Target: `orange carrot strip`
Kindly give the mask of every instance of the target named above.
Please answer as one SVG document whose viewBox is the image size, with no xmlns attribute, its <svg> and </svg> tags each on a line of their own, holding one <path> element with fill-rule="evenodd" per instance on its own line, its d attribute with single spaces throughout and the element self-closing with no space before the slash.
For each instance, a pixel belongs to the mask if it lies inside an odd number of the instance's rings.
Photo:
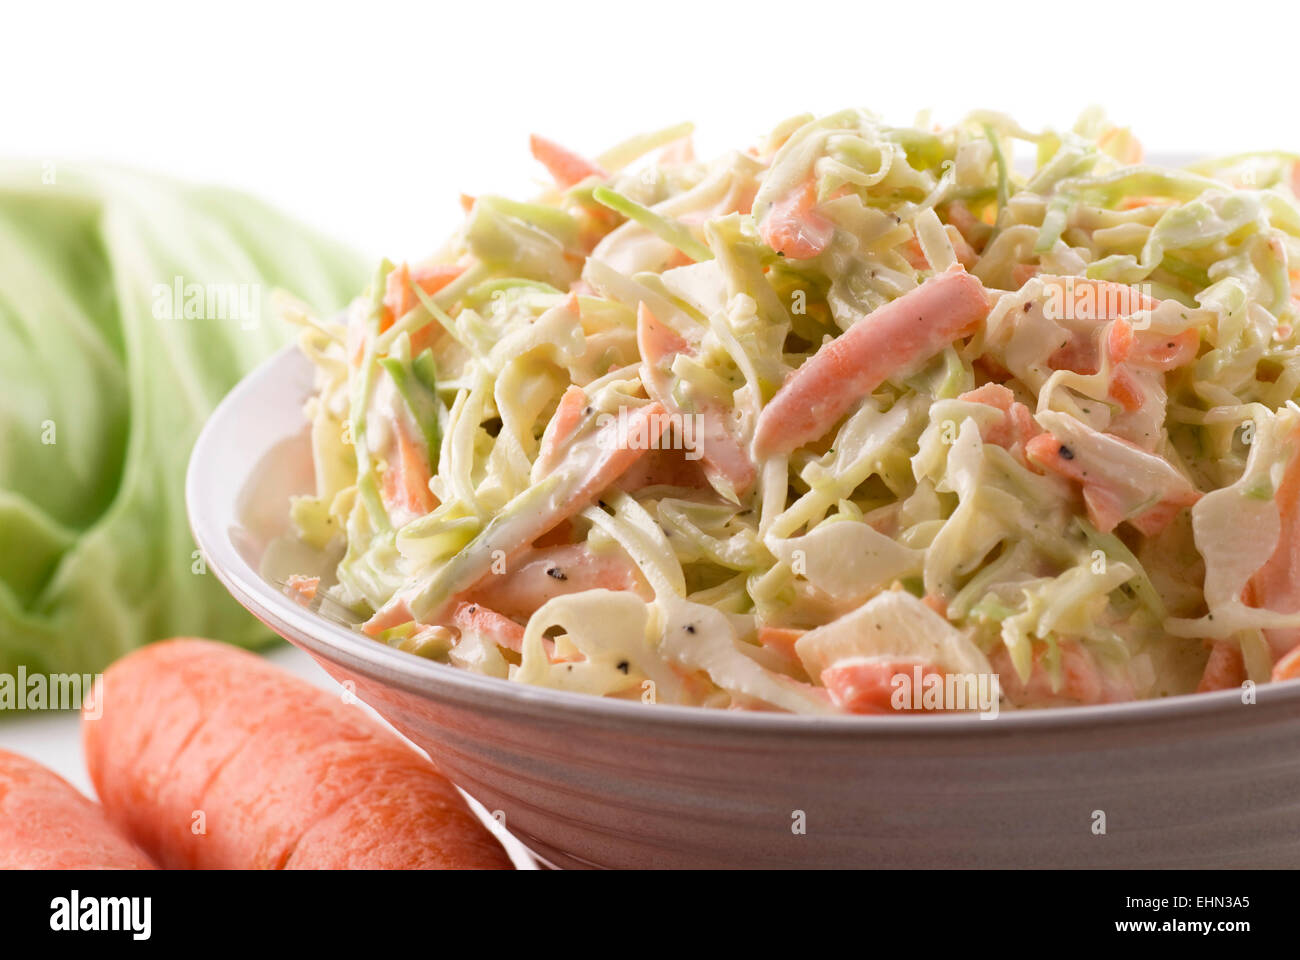
<svg viewBox="0 0 1300 960">
<path fill-rule="evenodd" d="M 1247 602 L 1255 606 L 1286 614 L 1300 610 L 1300 452 L 1291 455 L 1274 498 L 1280 512 L 1281 532 L 1277 546 L 1268 560 L 1252 577 L 1247 586 Z M 1300 629 L 1276 628 L 1263 631 L 1276 661 L 1280 660 L 1300 646 Z M 1300 443 L 1300 430 L 1291 437 L 1292 444 Z"/>
<path fill-rule="evenodd" d="M 706 474 L 713 480 L 719 480 L 743 497 L 756 479 L 755 469 L 739 440 L 728 427 L 726 412 L 716 404 L 705 401 L 696 408 L 698 429 L 692 439 L 696 449 L 692 451 L 703 462 Z M 637 333 L 638 344 L 642 359 L 642 378 L 648 392 L 684 425 L 684 411 L 675 403 L 669 381 L 669 372 L 675 355 L 692 353 L 689 342 L 656 318 L 644 302 L 638 306 Z"/>
<path fill-rule="evenodd" d="M 766 626 L 761 626 L 757 633 L 757 639 L 760 646 L 771 651 L 775 654 L 790 667 L 803 672 L 804 667 L 795 650 L 795 644 L 806 631 L 797 629 Z"/>
<path fill-rule="evenodd" d="M 1135 340 L 1135 335 L 1132 325 L 1122 318 L 1117 318 L 1111 325 L 1107 340 L 1108 352 L 1112 363 L 1120 363 L 1127 359 L 1133 348 Z"/>
<path fill-rule="evenodd" d="M 1002 421 L 986 428 L 983 437 L 985 442 L 995 444 L 1020 455 L 1020 459 L 1024 461 L 1024 449 L 1029 440 L 1041 432 L 1027 406 L 1015 400 L 1011 389 L 999 384 L 989 383 L 958 396 L 959 400 L 980 403 L 1002 410 L 1004 416 Z"/>
<path fill-rule="evenodd" d="M 539 135 L 530 135 L 530 149 L 534 157 L 545 166 L 559 188 L 567 189 L 590 177 L 607 178 L 608 174 L 596 164 Z"/>
<path fill-rule="evenodd" d="M 289 576 L 286 581 L 286 587 L 299 603 L 309 603 L 315 599 L 320 581 L 320 576 L 307 576 L 296 574 Z"/>
<path fill-rule="evenodd" d="M 1128 522 L 1141 533 L 1147 536 L 1155 536 L 1164 530 L 1177 514 L 1187 504 L 1179 501 L 1164 501 L 1130 518 Z"/>
<path fill-rule="evenodd" d="M 555 412 L 544 431 L 540 443 L 537 461 L 543 473 L 549 473 L 554 466 L 564 447 L 576 432 L 583 419 L 583 412 L 587 405 L 586 394 L 580 386 L 570 385 L 562 396 Z"/>
<path fill-rule="evenodd" d="M 1111 321 L 1143 311 L 1155 310 L 1159 302 L 1142 294 L 1140 290 L 1128 284 L 1081 277 L 1045 277 L 1054 308 L 1059 309 L 1065 318 L 1080 320 Z"/>
<path fill-rule="evenodd" d="M 451 617 L 452 625 L 463 635 L 473 635 L 522 655 L 525 627 L 476 600 L 468 600 L 458 604 Z M 542 642 L 548 658 L 552 662 L 562 662 L 565 658 L 557 658 L 555 654 L 555 641 L 544 637 Z"/>
<path fill-rule="evenodd" d="M 801 260 L 817 256 L 827 247 L 833 235 L 834 225 L 815 211 L 817 196 L 815 182 L 810 179 L 786 197 L 774 203 L 759 228 L 760 236 L 771 248 L 787 258 Z"/>
<path fill-rule="evenodd" d="M 451 616 L 451 623 L 457 630 L 476 634 L 517 653 L 522 653 L 525 628 L 519 624 L 479 601 L 475 600 L 458 603 Z"/>
<path fill-rule="evenodd" d="M 946 224 L 944 230 L 953 248 L 958 261 L 964 268 L 971 269 L 979 257 L 960 231 L 951 224 Z M 915 270 L 931 270 L 932 266 L 925 254 L 918 236 L 914 234 L 903 246 L 901 253 Z M 1033 271 L 1038 271 L 1034 266 Z"/>
<path fill-rule="evenodd" d="M 1053 671 L 1049 669 L 1047 660 L 1048 644 L 1035 643 L 1030 676 L 1026 682 L 1021 680 L 1005 648 L 998 649 L 989 659 L 999 677 L 1000 687 L 1010 701 L 1019 706 L 1030 704 L 1042 706 L 1066 704 L 1083 705 L 1130 700 L 1134 699 L 1134 692 L 1127 681 L 1116 681 L 1105 676 L 1092 654 L 1078 642 L 1068 639 L 1059 640 L 1059 687 L 1054 688 Z"/>
<path fill-rule="evenodd" d="M 1186 365 L 1195 360 L 1200 344 L 1200 332 L 1194 328 L 1174 335 L 1163 335 L 1154 333 L 1139 335 L 1136 340 L 1131 360 L 1134 364 L 1166 372 Z"/>
<path fill-rule="evenodd" d="M 921 667 L 923 683 L 927 676 L 937 676 L 942 682 L 942 673 L 932 666 L 918 659 L 910 658 L 891 659 L 848 660 L 833 665 L 822 671 L 820 678 L 829 693 L 833 703 L 846 712 L 858 714 L 886 714 L 898 712 L 892 701 L 895 690 L 893 678 L 902 674 L 912 679 L 916 667 Z"/>
<path fill-rule="evenodd" d="M 1123 366 L 1117 366 L 1112 373 L 1112 378 L 1108 388 L 1108 396 L 1116 401 L 1124 409 L 1129 412 L 1133 412 L 1141 408 L 1145 400 L 1145 395 L 1138 380 Z"/>
<path fill-rule="evenodd" d="M 979 255 L 960 230 L 952 224 L 946 224 L 945 229 L 958 260 L 964 268 L 969 269 L 973 268 L 978 259 Z"/>
<path fill-rule="evenodd" d="M 914 235 L 903 244 L 901 253 L 904 258 L 914 270 L 926 270 L 930 268 L 930 264 L 924 253 L 918 237 Z"/>
<path fill-rule="evenodd" d="M 1026 454 L 1032 463 L 1079 483 L 1091 523 L 1103 532 L 1108 532 L 1126 519 L 1145 534 L 1152 535 L 1162 530 L 1181 508 L 1195 504 L 1202 494 L 1183 480 L 1175 489 L 1170 489 L 1158 504 L 1132 517 L 1127 516 L 1131 507 L 1123 495 L 1094 472 L 1090 474 L 1088 462 L 1063 445 L 1051 432 L 1042 432 L 1026 444 Z M 1138 449 L 1132 444 L 1117 437 L 1116 441 Z"/>
<path fill-rule="evenodd" d="M 534 540 L 533 546 L 537 548 L 566 545 L 574 541 L 575 534 L 573 525 L 571 520 L 565 520 L 546 533 Z"/>
<path fill-rule="evenodd" d="M 366 635 L 375 636 L 387 629 L 415 620 L 425 623 L 440 623 L 450 612 L 448 605 L 454 597 L 464 595 L 491 573 L 492 553 L 499 550 L 511 557 L 592 503 L 650 449 L 656 446 L 666 418 L 663 406 L 655 401 L 626 413 L 622 420 L 605 424 L 594 437 L 581 439 L 580 444 L 592 443 L 597 452 L 593 458 L 586 449 L 577 457 L 570 472 L 565 472 L 565 462 L 552 471 L 563 475 L 554 510 L 534 512 L 511 518 L 508 538 L 491 522 L 479 536 L 472 560 L 462 562 L 456 570 L 453 581 L 445 586 L 445 599 L 425 602 L 417 618 L 405 594 L 396 595 L 361 627 Z"/>
<path fill-rule="evenodd" d="M 390 463 L 382 478 L 381 496 L 385 505 L 390 511 L 401 510 L 417 516 L 422 516 L 432 511 L 438 503 L 428 486 L 431 476 L 426 456 L 412 438 L 402 419 L 398 417 L 393 421 L 397 444 L 397 463 Z"/>
<path fill-rule="evenodd" d="M 647 600 L 653 599 L 653 593 L 635 565 L 620 550 L 594 552 L 583 543 L 555 547 L 530 549 L 512 560 L 504 574 L 486 577 L 472 590 L 473 598 L 505 616 L 526 619 L 546 602 L 558 596 L 594 589 L 623 590 L 632 591 Z"/>
<path fill-rule="evenodd" d="M 412 285 L 417 284 L 426 295 L 432 296 L 464 273 L 466 266 L 440 264 L 420 266 L 413 271 L 404 263 L 388 273 L 385 292 L 382 303 L 384 308 L 380 323 L 381 333 L 417 305 L 418 300 Z"/>
<path fill-rule="evenodd" d="M 790 375 L 759 416 L 753 445 L 759 456 L 786 454 L 829 431 L 854 405 L 890 377 L 908 371 L 972 331 L 989 314 L 990 302 L 980 281 L 958 267 L 925 281 L 921 286 L 857 321 L 844 333 L 827 343 Z"/>
<path fill-rule="evenodd" d="M 162 865 L 171 868 L 368 868 L 509 868 L 506 853 L 469 810 L 455 788 L 427 760 L 360 710 L 249 653 L 209 641 L 182 638 L 145 647 L 114 663 L 102 677 L 103 716 L 82 718 L 87 768 L 111 819 Z"/>
<path fill-rule="evenodd" d="M 1276 682 L 1294 679 L 1300 679 L 1300 646 L 1298 646 L 1289 653 L 1276 662 L 1271 673 L 1271 681 Z"/>
<path fill-rule="evenodd" d="M 1196 692 L 1204 692 L 1239 687 L 1247 678 L 1242 651 L 1239 643 L 1231 638 L 1214 641 L 1209 658 Z"/>
</svg>

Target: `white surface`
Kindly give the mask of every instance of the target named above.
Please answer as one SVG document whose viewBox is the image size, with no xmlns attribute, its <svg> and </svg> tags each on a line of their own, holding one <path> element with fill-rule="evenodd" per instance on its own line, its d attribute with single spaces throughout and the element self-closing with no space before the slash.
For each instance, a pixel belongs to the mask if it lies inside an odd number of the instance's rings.
<svg viewBox="0 0 1300 960">
<path fill-rule="evenodd" d="M 1093 0 L 1082 5 L 1019 1 L 980 5 L 750 0 L 743 4 L 673 0 L 620 4 L 604 0 L 438 4 L 394 3 L 292 5 L 237 0 L 203 8 L 170 3 L 22 4 L 5 9 L 0 88 L 6 90 L 3 151 L 52 160 L 103 158 L 250 189 L 374 255 L 409 258 L 429 252 L 459 218 L 458 193 L 527 191 L 528 179 L 542 174 L 526 153 L 532 130 L 591 154 L 631 134 L 688 119 L 697 123 L 702 154 L 750 142 L 787 115 L 865 104 L 893 122 L 908 122 L 924 107 L 946 122 L 977 106 L 1003 109 L 1030 126 L 1069 126 L 1083 107 L 1098 102 L 1152 146 L 1199 152 L 1300 146 L 1300 135 L 1282 100 L 1293 85 L 1293 60 L 1282 51 L 1300 21 L 1295 5 L 1236 10 L 1206 3 L 1154 4 Z"/>
</svg>

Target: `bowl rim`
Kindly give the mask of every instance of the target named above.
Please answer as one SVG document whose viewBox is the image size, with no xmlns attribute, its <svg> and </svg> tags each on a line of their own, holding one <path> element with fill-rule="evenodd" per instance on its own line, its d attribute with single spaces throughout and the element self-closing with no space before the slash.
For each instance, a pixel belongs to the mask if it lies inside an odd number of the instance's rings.
<svg viewBox="0 0 1300 960">
<path fill-rule="evenodd" d="M 896 716 L 862 715 L 811 715 L 644 703 L 539 687 L 482 675 L 393 648 L 329 621 L 304 608 L 276 589 L 248 564 L 219 527 L 213 480 L 227 451 L 220 448 L 220 436 L 273 381 L 288 379 L 283 372 L 296 362 L 309 363 L 292 342 L 258 366 L 226 394 L 205 423 L 192 449 L 185 482 L 185 499 L 192 535 L 208 566 L 237 601 L 276 632 L 298 638 L 309 652 L 332 662 L 340 662 L 371 679 L 425 698 L 438 694 L 476 701 L 478 706 L 543 716 L 563 713 L 575 718 L 625 726 L 689 727 L 721 733 L 772 733 L 807 737 L 970 736 L 1038 732 L 1210 717 L 1225 717 L 1242 704 L 1239 689 L 1177 695 L 1158 699 L 1098 705 L 999 710 L 996 718 L 982 718 L 976 713 Z M 1300 679 L 1255 685 L 1255 706 L 1282 707 L 1300 704 Z M 226 508 L 231 514 L 250 477 L 245 472 L 228 485 L 237 492 Z"/>
</svg>

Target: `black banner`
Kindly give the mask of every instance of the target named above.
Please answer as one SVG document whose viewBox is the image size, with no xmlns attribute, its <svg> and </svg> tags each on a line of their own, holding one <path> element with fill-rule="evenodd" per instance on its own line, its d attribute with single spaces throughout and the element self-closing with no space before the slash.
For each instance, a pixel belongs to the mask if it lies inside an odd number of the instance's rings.
<svg viewBox="0 0 1300 960">
<path fill-rule="evenodd" d="M 577 949 L 638 939 L 665 944 L 711 931 L 732 949 L 739 943 L 765 944 L 775 928 L 837 944 L 864 936 L 866 945 L 1030 945 L 1133 941 L 1150 947 L 1196 939 L 1230 948 L 1260 934 L 1277 938 L 1294 922 L 1295 874 L 1267 872 L 977 872 L 847 873 L 687 873 L 671 876 L 650 872 L 607 875 L 549 872 L 526 876 L 498 873 L 0 873 L 0 919 L 8 945 L 71 943 L 132 948 L 152 944 L 340 946 L 439 931 L 430 947 L 455 924 L 457 944 L 481 935 L 485 946 L 544 934 L 553 947 L 572 922 L 582 922 Z"/>
</svg>

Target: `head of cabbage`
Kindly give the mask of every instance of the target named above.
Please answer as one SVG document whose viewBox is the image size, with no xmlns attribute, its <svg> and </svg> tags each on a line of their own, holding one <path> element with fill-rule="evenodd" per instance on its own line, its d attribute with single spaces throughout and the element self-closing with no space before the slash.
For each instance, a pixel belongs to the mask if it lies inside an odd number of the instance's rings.
<svg viewBox="0 0 1300 960">
<path fill-rule="evenodd" d="M 183 478 L 192 443 L 213 406 L 242 376 L 291 337 L 266 303 L 270 292 L 281 288 L 323 312 L 339 307 L 366 282 L 363 260 L 251 197 L 223 189 L 189 185 L 119 170 L 82 171 L 45 164 L 0 165 L 0 673 L 13 673 L 21 663 L 30 672 L 93 673 L 135 646 L 182 633 L 253 646 L 271 635 L 233 602 L 204 563 L 190 535 L 183 498 Z"/>
</svg>

